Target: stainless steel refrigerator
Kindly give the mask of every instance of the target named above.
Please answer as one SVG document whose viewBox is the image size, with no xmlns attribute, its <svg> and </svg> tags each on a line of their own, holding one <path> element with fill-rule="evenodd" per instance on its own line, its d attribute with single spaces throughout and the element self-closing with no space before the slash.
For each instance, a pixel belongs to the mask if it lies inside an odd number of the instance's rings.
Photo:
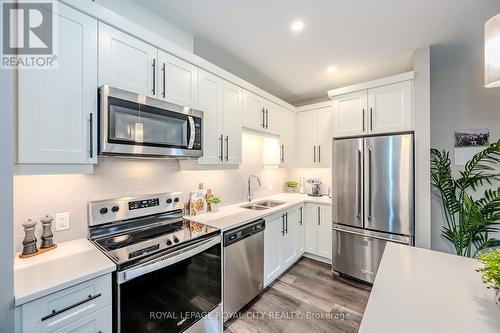
<svg viewBox="0 0 500 333">
<path fill-rule="evenodd" d="M 414 141 L 412 132 L 401 134 L 334 139 L 332 161 L 333 211 L 332 270 L 373 284 L 385 246 L 388 241 L 411 245 L 414 243 Z"/>
</svg>

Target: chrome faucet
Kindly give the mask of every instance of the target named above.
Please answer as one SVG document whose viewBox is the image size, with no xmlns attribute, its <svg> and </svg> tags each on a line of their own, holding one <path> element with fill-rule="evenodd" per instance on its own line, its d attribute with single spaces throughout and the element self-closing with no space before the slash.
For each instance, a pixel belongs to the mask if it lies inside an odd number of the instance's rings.
<svg viewBox="0 0 500 333">
<path fill-rule="evenodd" d="M 254 196 L 252 193 L 251 186 L 251 180 L 252 178 L 256 178 L 258 183 L 259 187 L 261 187 L 261 182 L 259 177 L 255 175 L 250 175 L 248 179 L 248 201 L 251 202 L 253 200 Z"/>
</svg>

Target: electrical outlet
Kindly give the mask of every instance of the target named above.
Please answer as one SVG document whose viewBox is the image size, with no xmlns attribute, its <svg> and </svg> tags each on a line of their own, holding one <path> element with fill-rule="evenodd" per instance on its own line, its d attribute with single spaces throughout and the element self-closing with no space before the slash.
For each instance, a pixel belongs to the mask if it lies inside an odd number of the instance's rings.
<svg viewBox="0 0 500 333">
<path fill-rule="evenodd" d="M 58 231 L 68 230 L 69 228 L 69 213 L 65 212 L 67 213 L 60 213 L 55 215 L 55 230 Z"/>
</svg>

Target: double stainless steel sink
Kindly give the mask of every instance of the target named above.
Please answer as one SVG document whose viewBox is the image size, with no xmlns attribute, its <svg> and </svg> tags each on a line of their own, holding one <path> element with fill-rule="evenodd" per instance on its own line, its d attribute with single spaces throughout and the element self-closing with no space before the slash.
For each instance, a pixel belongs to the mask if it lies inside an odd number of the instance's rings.
<svg viewBox="0 0 500 333">
<path fill-rule="evenodd" d="M 251 203 L 246 205 L 240 206 L 243 208 L 255 210 L 264 210 L 281 205 L 285 203 L 286 202 L 271 200 L 264 200 L 255 203 Z"/>
</svg>

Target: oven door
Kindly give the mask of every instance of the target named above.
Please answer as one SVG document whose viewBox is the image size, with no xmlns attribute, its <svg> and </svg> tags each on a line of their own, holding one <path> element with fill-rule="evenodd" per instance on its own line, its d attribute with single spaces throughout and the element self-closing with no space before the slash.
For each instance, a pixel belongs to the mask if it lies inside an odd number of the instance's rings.
<svg viewBox="0 0 500 333">
<path fill-rule="evenodd" d="M 202 113 L 199 111 L 121 90 L 103 85 L 100 89 L 100 155 L 121 155 L 141 157 L 198 157 L 202 155 L 201 136 Z"/>
<path fill-rule="evenodd" d="M 220 309 L 221 297 L 221 237 L 218 235 L 157 258 L 147 263 L 117 273 L 116 296 L 116 303 L 115 331 L 123 333 L 152 332 L 158 333 L 183 332 L 222 332 L 222 319 L 220 315 L 214 315 L 215 310 Z"/>
</svg>

